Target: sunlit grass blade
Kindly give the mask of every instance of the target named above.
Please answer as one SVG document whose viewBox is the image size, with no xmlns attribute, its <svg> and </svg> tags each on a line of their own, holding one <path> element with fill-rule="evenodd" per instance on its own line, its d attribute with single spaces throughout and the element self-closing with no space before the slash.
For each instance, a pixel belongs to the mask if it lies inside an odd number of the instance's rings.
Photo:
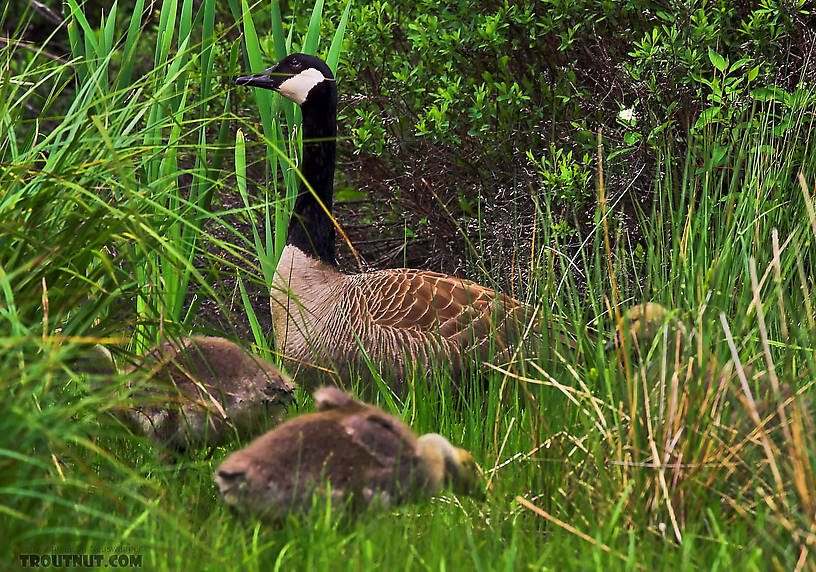
<svg viewBox="0 0 816 572">
<path fill-rule="evenodd" d="M 339 58 L 351 6 L 351 0 L 347 2 L 342 16 L 332 40 L 326 59 L 327 63 L 334 74 L 336 75 Z"/>
<path fill-rule="evenodd" d="M 254 338 L 256 346 L 263 348 L 268 348 L 268 342 L 263 332 L 263 330 L 253 308 L 245 287 L 244 283 L 240 276 L 237 277 L 242 301 L 247 315 Z"/>
<path fill-rule="evenodd" d="M 302 45 L 304 53 L 312 54 L 316 53 L 320 37 L 320 31 L 322 20 L 323 4 L 323 0 L 317 0 L 312 8 L 312 12 L 308 28 Z"/>
</svg>

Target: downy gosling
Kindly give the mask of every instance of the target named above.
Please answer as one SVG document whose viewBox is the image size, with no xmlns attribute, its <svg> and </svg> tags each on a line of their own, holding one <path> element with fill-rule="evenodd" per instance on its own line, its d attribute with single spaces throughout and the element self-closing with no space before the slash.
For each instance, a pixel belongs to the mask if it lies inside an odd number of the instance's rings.
<svg viewBox="0 0 816 572">
<path fill-rule="evenodd" d="M 225 502 L 239 511 L 275 520 L 290 514 L 309 511 L 316 495 L 318 499 L 330 497 L 332 508 L 347 507 L 353 513 L 370 506 L 386 507 L 435 494 L 445 486 L 461 494 L 478 493 L 480 481 L 474 459 L 467 451 L 453 446 L 439 434 L 427 434 L 416 438 L 411 430 L 397 418 L 375 407 L 356 400 L 348 394 L 334 387 L 324 387 L 314 393 L 318 412 L 297 416 L 264 434 L 245 448 L 232 453 L 217 469 L 214 479 Z"/>
<path fill-rule="evenodd" d="M 275 365 L 249 353 L 232 341 L 217 337 L 191 337 L 162 343 L 119 374 L 127 378 L 127 395 L 117 416 L 132 430 L 169 449 L 182 452 L 197 447 L 221 445 L 236 436 L 251 437 L 280 422 L 294 399 L 294 385 Z M 100 366 L 108 356 L 108 375 L 115 375 L 116 371 L 108 350 L 97 345 L 94 359 L 80 365 L 89 373 L 98 374 L 103 371 Z"/>
</svg>

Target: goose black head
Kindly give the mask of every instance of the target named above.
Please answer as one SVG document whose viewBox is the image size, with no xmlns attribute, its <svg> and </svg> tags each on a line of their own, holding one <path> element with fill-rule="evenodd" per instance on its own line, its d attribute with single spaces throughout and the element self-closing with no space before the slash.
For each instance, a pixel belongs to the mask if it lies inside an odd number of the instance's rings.
<svg viewBox="0 0 816 572">
<path fill-rule="evenodd" d="M 298 104 L 302 105 L 316 86 L 323 84 L 334 84 L 334 77 L 328 65 L 318 57 L 302 53 L 296 53 L 288 56 L 273 66 L 259 73 L 240 77 L 235 80 L 236 84 L 258 87 L 275 91 Z"/>
</svg>

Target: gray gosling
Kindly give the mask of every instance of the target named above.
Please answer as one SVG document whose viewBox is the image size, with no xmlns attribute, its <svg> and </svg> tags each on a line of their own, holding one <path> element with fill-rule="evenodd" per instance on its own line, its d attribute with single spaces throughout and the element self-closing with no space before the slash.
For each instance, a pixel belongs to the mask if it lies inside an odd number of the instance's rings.
<svg viewBox="0 0 816 572">
<path fill-rule="evenodd" d="M 427 434 L 416 438 L 411 430 L 398 419 L 373 406 L 363 403 L 334 387 L 324 387 L 314 393 L 318 411 L 296 417 L 264 434 L 245 448 L 232 453 L 217 469 L 214 479 L 223 500 L 238 511 L 277 521 L 288 514 L 306 512 L 311 508 L 315 495 L 323 498 L 330 497 L 332 508 L 347 506 L 352 513 L 371 506 L 387 507 L 433 495 L 446 486 L 461 494 L 478 493 L 480 479 L 475 461 L 468 451 L 452 446 L 441 434 Z"/>
<path fill-rule="evenodd" d="M 127 377 L 128 396 L 124 408 L 117 415 L 129 428 L 170 449 L 181 451 L 206 446 L 218 446 L 237 436 L 250 437 L 281 421 L 294 397 L 294 387 L 288 377 L 272 364 L 247 352 L 232 341 L 217 337 L 191 337 L 163 343 L 146 354 L 135 364 L 119 373 Z M 116 373 L 108 349 L 98 346 L 93 351 L 93 356 L 87 364 L 87 373 L 102 373 L 104 359 L 107 354 L 109 373 Z"/>
</svg>

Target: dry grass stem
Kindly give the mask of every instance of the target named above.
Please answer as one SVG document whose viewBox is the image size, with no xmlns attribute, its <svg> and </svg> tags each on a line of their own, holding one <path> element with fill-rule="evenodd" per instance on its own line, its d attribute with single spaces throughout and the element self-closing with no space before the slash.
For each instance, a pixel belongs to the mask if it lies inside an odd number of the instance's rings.
<svg viewBox="0 0 816 572">
<path fill-rule="evenodd" d="M 738 352 L 725 316 L 722 311 L 719 316 L 732 356 L 746 400 L 748 409 L 752 419 L 757 426 L 761 425 L 762 421 L 759 415 L 743 368 L 740 362 Z M 760 428 L 760 438 L 768 460 L 779 495 L 784 495 L 784 488 L 781 475 L 774 456 L 771 443 L 768 437 L 767 432 Z"/>
<path fill-rule="evenodd" d="M 601 543 L 581 531 L 551 515 L 542 509 L 533 504 L 526 499 L 520 496 L 516 496 L 515 500 L 530 510 L 574 535 L 627 563 L 630 561 L 624 555 L 612 549 L 604 543 Z M 635 563 L 638 569 L 645 569 L 641 564 Z"/>
</svg>

